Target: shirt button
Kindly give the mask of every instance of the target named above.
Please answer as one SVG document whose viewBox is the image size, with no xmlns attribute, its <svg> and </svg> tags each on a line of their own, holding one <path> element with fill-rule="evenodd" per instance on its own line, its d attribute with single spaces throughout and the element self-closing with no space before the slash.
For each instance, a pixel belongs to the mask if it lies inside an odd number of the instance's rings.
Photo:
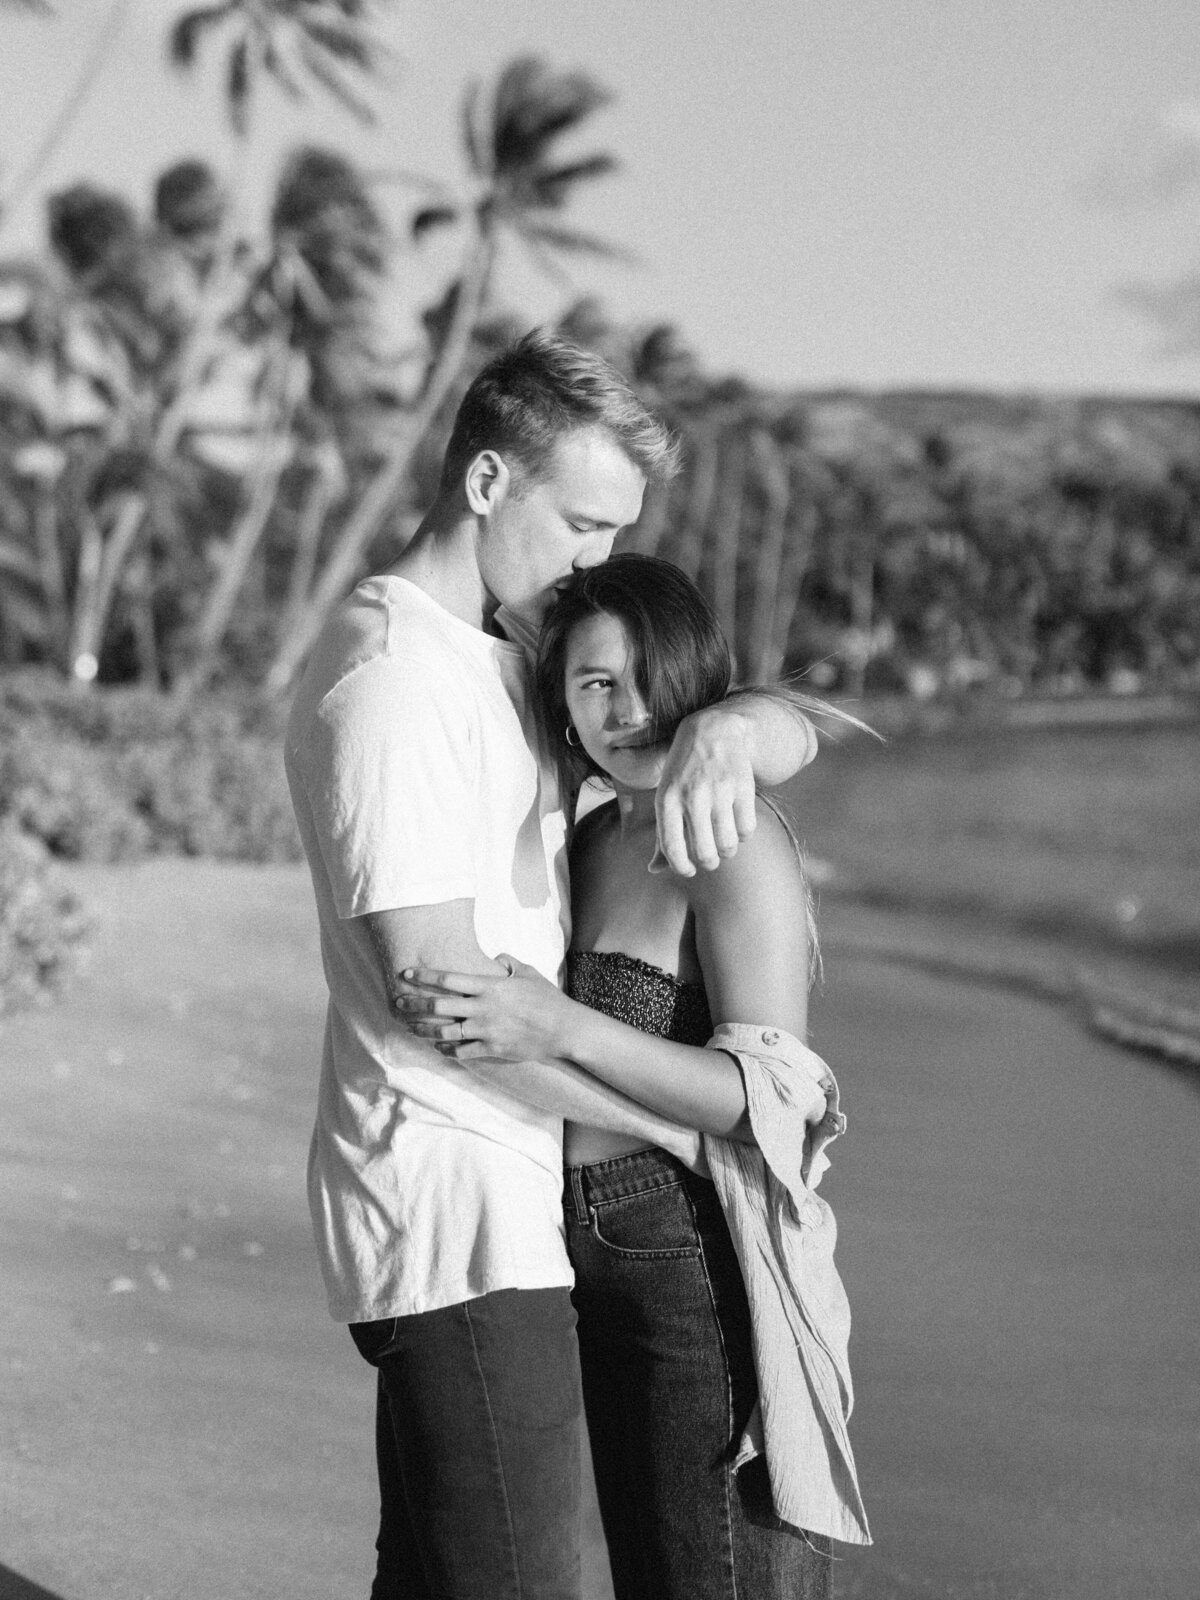
<svg viewBox="0 0 1200 1600">
<path fill-rule="evenodd" d="M 778 1032 L 773 1030 L 764 1030 L 761 1035 L 762 1041 L 765 1045 L 773 1046 L 779 1042 L 780 1036 Z"/>
</svg>

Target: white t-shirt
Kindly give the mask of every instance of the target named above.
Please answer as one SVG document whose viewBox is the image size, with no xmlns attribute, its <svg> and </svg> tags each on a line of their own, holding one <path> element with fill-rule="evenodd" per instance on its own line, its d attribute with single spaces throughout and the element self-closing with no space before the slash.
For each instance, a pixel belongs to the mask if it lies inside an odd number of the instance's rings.
<svg viewBox="0 0 1200 1600">
<path fill-rule="evenodd" d="M 317 1114 L 309 1162 L 309 1199 L 332 1316 L 351 1323 L 420 1312 L 500 1289 L 570 1285 L 561 1221 L 561 1120 L 507 1096 L 501 1076 L 475 1077 L 412 1035 L 394 1015 L 363 913 L 470 897 L 479 947 L 490 957 L 506 950 L 557 982 L 569 932 L 564 818 L 555 773 L 539 752 L 525 652 L 456 618 L 406 579 L 384 575 L 361 583 L 324 629 L 306 669 L 289 722 L 285 759 L 297 820 L 312 874 L 329 996 Z"/>
</svg>

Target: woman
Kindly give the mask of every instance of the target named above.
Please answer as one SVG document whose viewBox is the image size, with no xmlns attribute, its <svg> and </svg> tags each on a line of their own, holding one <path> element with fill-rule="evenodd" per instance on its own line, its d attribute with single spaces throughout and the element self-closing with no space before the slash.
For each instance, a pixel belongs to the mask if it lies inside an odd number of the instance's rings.
<svg viewBox="0 0 1200 1600">
<path fill-rule="evenodd" d="M 804 1047 L 808 975 L 815 957 L 808 893 L 794 841 L 774 807 L 759 799 L 755 831 L 717 871 L 686 878 L 647 871 L 656 841 L 655 792 L 672 735 L 683 717 L 728 695 L 729 650 L 708 603 L 676 567 L 654 558 L 625 555 L 579 575 L 548 617 L 540 641 L 537 680 L 546 729 L 570 775 L 606 779 L 615 795 L 579 822 L 571 852 L 573 935 L 563 992 L 511 958 L 509 979 L 416 971 L 411 1026 L 460 1059 L 567 1059 L 655 1114 L 705 1137 L 673 1144 L 685 1160 L 632 1135 L 568 1124 L 565 1136 L 567 1241 L 574 1267 L 584 1391 L 598 1492 L 618 1600 L 768 1600 L 830 1594 L 829 1540 L 778 1514 L 787 1461 L 778 1471 L 746 1441 L 760 1420 L 755 1356 L 770 1361 L 769 1342 L 750 1309 L 769 1306 L 788 1267 L 744 1281 L 725 1213 L 736 1214 L 743 1259 L 769 1254 L 769 1222 L 756 1250 L 753 1219 L 777 1211 L 775 1233 L 791 1229 L 802 1253 L 831 1218 L 811 1191 L 813 1147 L 805 1122 L 840 1131 L 831 1075 Z M 860 1504 L 839 1479 L 837 1513 L 825 1531 L 866 1540 Z M 815 1446 L 853 1469 L 842 1415 L 814 1423 Z M 817 1337 L 815 1387 L 849 1392 L 846 1374 L 826 1361 Z M 809 1316 L 797 1291 L 797 1328 L 779 1335 L 792 1358 Z M 764 1403 L 781 1390 L 762 1383 Z"/>
</svg>

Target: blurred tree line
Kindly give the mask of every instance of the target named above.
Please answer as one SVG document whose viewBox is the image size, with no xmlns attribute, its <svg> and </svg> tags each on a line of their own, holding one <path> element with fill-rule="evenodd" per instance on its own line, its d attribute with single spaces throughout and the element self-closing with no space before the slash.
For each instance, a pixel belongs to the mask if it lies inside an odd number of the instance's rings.
<svg viewBox="0 0 1200 1600">
<path fill-rule="evenodd" d="M 48 663 L 74 684 L 143 682 L 185 701 L 213 681 L 252 686 L 271 698 L 288 690 L 322 621 L 360 574 L 392 560 L 432 494 L 442 442 L 459 397 L 480 361 L 527 325 L 505 302 L 499 247 L 507 238 L 563 282 L 563 261 L 624 253 L 570 224 L 575 193 L 616 168 L 608 152 L 575 153 L 575 137 L 610 96 L 588 75 L 520 57 L 462 98 L 462 192 L 416 180 L 403 234 L 387 221 L 375 177 L 332 148 L 301 147 L 285 161 L 264 218 L 248 224 L 234 177 L 188 159 L 162 171 L 145 206 L 106 186 L 77 182 L 48 196 L 43 248 L 28 260 L 0 254 L 0 664 Z M 684 437 L 686 469 L 668 491 L 651 493 L 629 544 L 677 560 L 714 598 L 746 680 L 804 667 L 820 688 L 936 695 L 984 683 L 1004 692 L 1195 685 L 1200 671 L 1200 406 L 1095 400 L 1073 402 L 979 396 L 777 394 L 706 373 L 674 327 L 622 328 L 587 296 L 563 311 L 562 333 L 610 357 Z M 178 71 L 220 52 L 230 125 L 247 141 L 267 85 L 293 98 L 320 92 L 369 121 L 384 61 L 367 0 L 225 0 L 178 13 L 165 46 Z M 458 234 L 458 265 L 404 352 L 385 350 L 389 274 L 398 256 L 445 230 Z"/>
</svg>

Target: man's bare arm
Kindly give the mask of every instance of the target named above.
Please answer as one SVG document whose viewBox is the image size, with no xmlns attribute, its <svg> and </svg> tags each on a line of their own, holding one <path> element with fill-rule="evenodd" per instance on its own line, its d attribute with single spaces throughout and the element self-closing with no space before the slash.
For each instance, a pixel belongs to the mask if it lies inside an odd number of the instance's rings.
<svg viewBox="0 0 1200 1600">
<path fill-rule="evenodd" d="M 755 830 L 755 785 L 769 787 L 786 781 L 815 757 L 818 737 L 811 721 L 786 689 L 765 687 L 739 691 L 683 720 L 672 743 L 657 790 L 658 847 L 650 870 L 672 869 L 684 877 L 693 876 L 697 865 L 711 871 Z"/>
<path fill-rule="evenodd" d="M 423 1046 L 449 1069 L 475 1076 L 493 1090 L 499 1084 L 518 1101 L 566 1119 L 617 1132 L 636 1134 L 675 1150 L 689 1139 L 686 1132 L 569 1063 L 561 1061 L 504 1063 L 499 1077 L 493 1064 L 485 1062 L 454 1063 L 437 1055 L 424 1039 Z M 394 1008 L 399 992 L 399 974 L 407 969 L 426 968 L 499 975 L 508 969 L 482 952 L 474 932 L 474 901 L 460 899 L 442 903 L 367 913 L 364 918 L 379 958 L 387 992 Z M 406 1027 L 393 1008 L 396 1028 Z"/>
<path fill-rule="evenodd" d="M 457 959 L 466 963 L 464 970 L 486 974 L 502 974 L 505 969 L 500 964 L 484 955 L 477 942 L 474 926 L 474 902 L 469 899 L 457 899 L 441 903 L 399 908 L 367 913 L 364 918 L 380 962 L 386 988 L 393 1006 L 398 993 L 398 974 L 406 968 L 423 966 L 422 953 L 437 949 L 455 953 Z"/>
<path fill-rule="evenodd" d="M 749 723 L 751 746 L 751 764 L 757 784 L 766 789 L 786 782 L 816 757 L 818 749 L 817 729 L 796 694 L 783 686 L 762 685 L 736 690 L 725 699 L 724 706 L 739 713 Z"/>
</svg>

